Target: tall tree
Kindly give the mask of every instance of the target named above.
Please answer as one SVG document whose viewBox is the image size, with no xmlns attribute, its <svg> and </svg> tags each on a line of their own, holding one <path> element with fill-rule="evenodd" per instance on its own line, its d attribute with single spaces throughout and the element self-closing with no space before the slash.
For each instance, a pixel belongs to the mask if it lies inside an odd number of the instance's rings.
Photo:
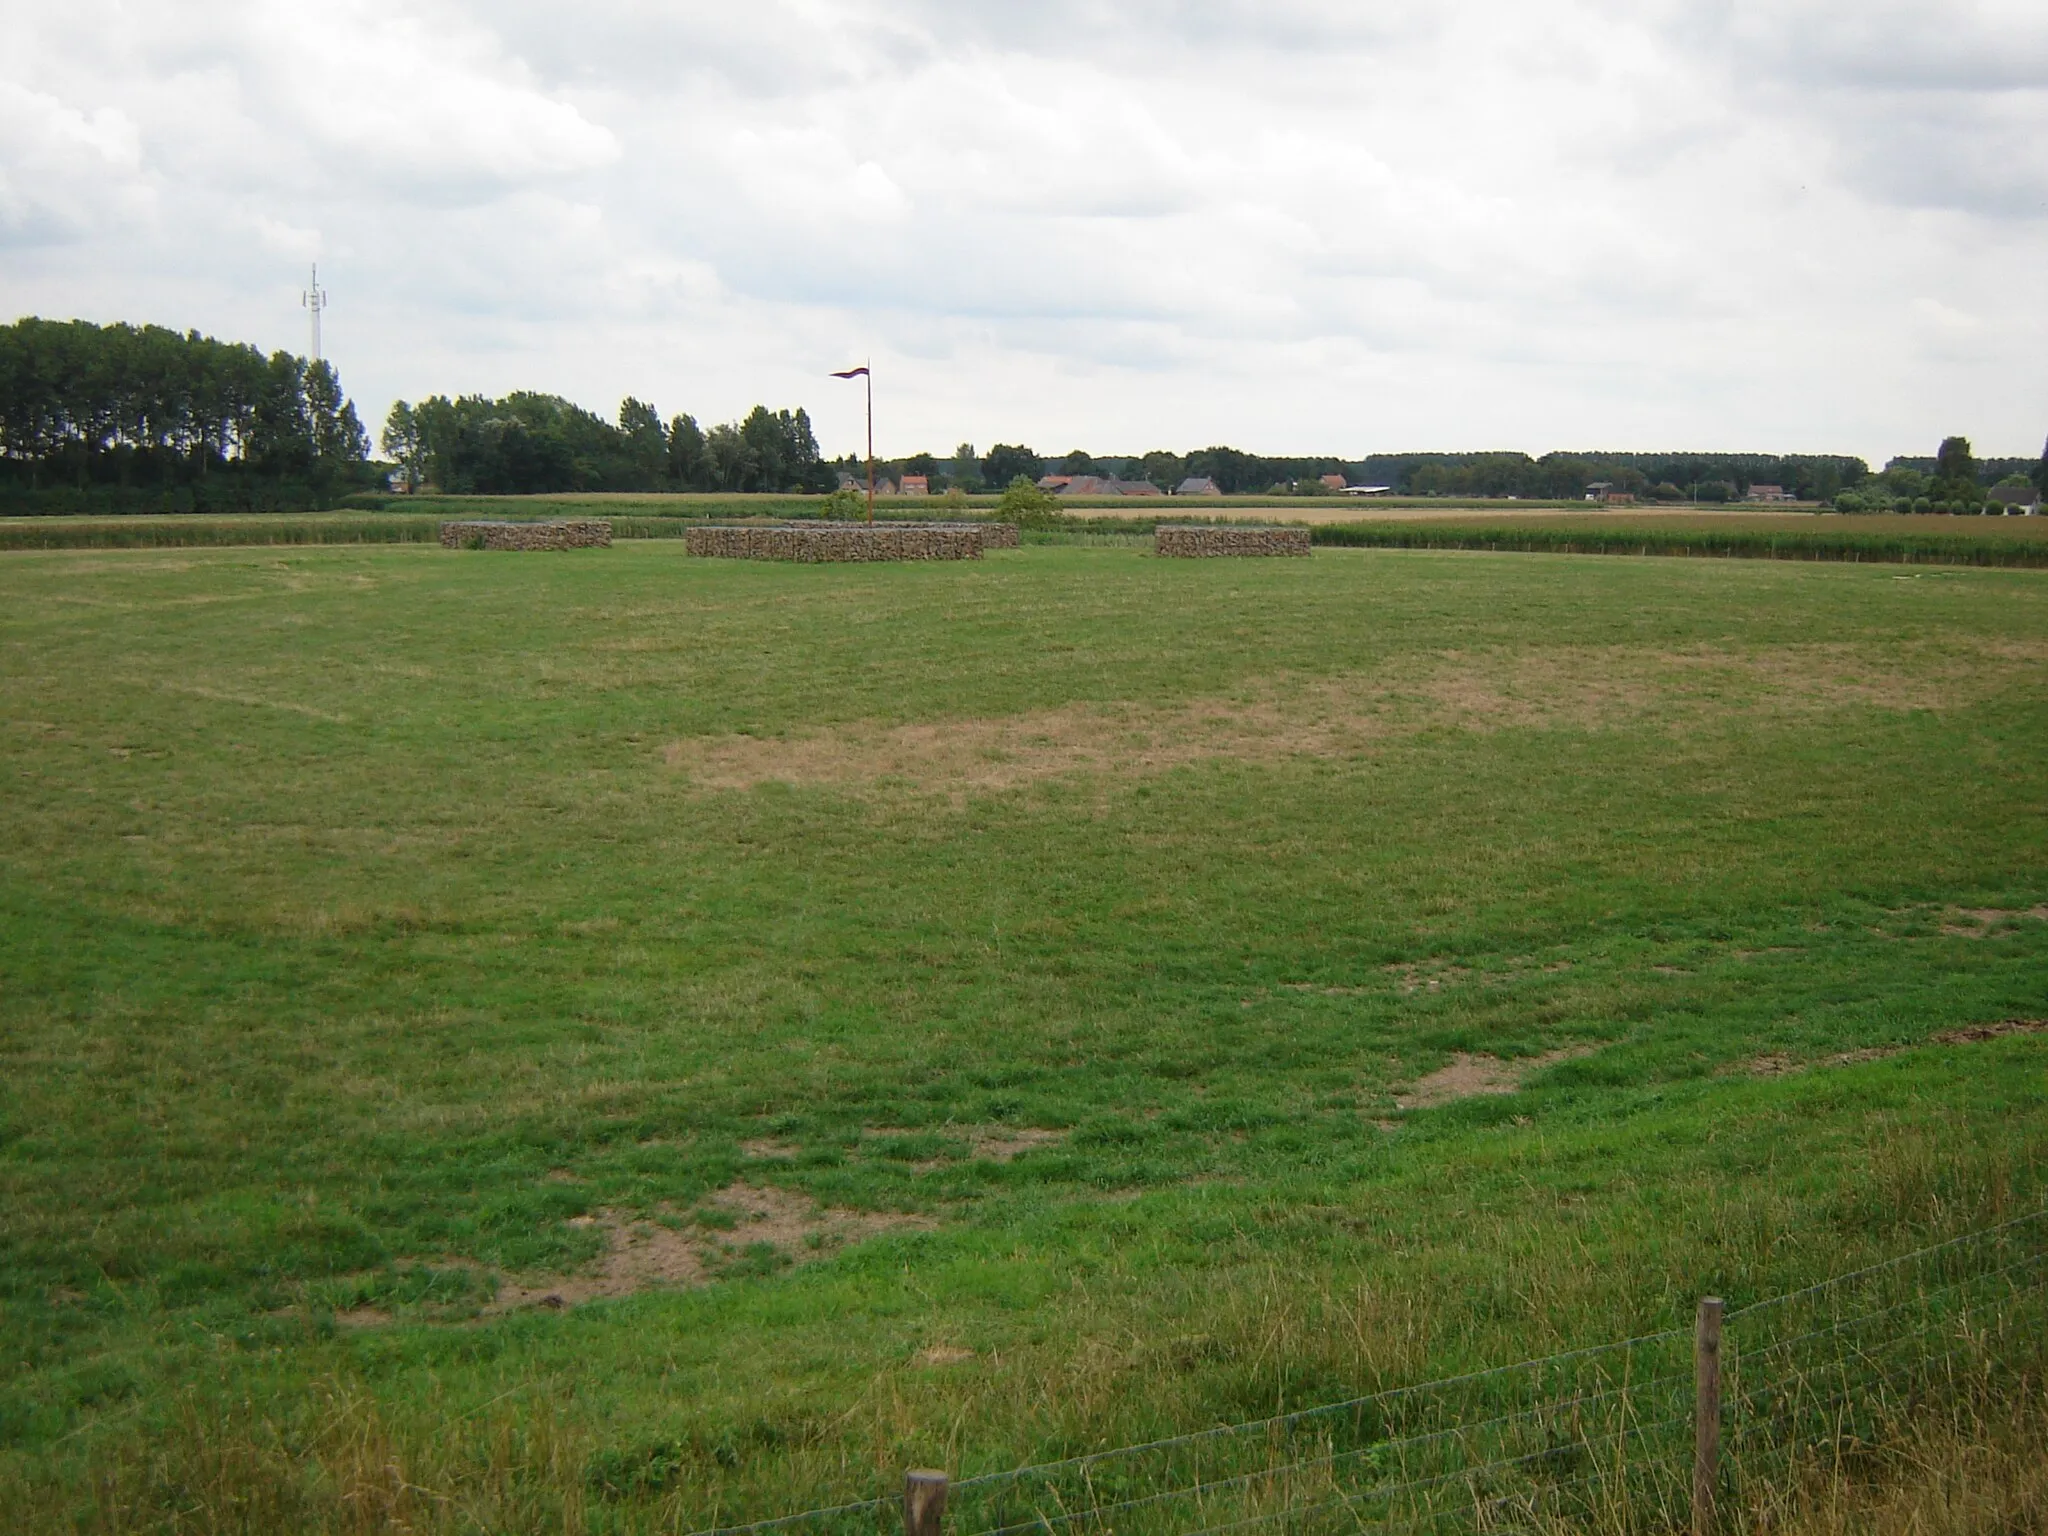
<svg viewBox="0 0 2048 1536">
<path fill-rule="evenodd" d="M 418 415 L 409 403 L 401 399 L 395 402 L 389 412 L 380 437 L 380 447 L 385 454 L 391 457 L 401 470 L 409 493 L 418 493 L 425 478 L 426 447 Z"/>
<path fill-rule="evenodd" d="M 619 429 L 625 440 L 625 454 L 634 484 L 620 489 L 657 490 L 667 477 L 668 439 L 659 414 L 654 407 L 628 396 L 620 405 L 618 419 Z"/>
<path fill-rule="evenodd" d="M 1045 460 L 1026 446 L 997 443 L 980 463 L 981 475 L 985 484 L 1007 486 L 1020 476 L 1035 481 L 1045 473 Z"/>
<path fill-rule="evenodd" d="M 983 483 L 978 457 L 974 445 L 967 441 L 958 445 L 948 466 L 947 474 L 951 486 L 970 492 L 980 489 Z"/>
<path fill-rule="evenodd" d="M 1937 452 L 1935 476 L 1929 488 L 1929 496 L 1937 510 L 1974 511 L 1980 507 L 1985 498 L 1977 473 L 1977 467 L 1969 438 L 1952 436 L 1943 440 Z"/>
<path fill-rule="evenodd" d="M 1187 476 L 1186 464 L 1180 455 L 1164 450 L 1153 450 L 1143 455 L 1139 462 L 1139 473 L 1142 478 L 1167 491 L 1175 490 Z"/>
<path fill-rule="evenodd" d="M 668 438 L 667 476 L 672 485 L 679 490 L 707 490 L 704 434 L 692 415 L 683 414 L 675 417 L 670 424 Z"/>
</svg>

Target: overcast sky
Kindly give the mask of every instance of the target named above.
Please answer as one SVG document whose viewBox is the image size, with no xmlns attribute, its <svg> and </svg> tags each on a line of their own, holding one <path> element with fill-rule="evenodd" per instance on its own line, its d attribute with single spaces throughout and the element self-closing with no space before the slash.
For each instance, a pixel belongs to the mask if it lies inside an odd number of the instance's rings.
<svg viewBox="0 0 2048 1536">
<path fill-rule="evenodd" d="M 159 322 L 303 352 L 305 266 L 316 257 L 330 294 L 326 347 L 374 430 L 392 397 L 527 387 L 565 394 L 608 415 L 628 392 L 709 423 L 761 402 L 810 408 L 830 454 L 857 446 L 859 390 L 821 375 L 873 357 L 883 453 L 1005 440 L 1110 453 L 1227 443 L 1264 452 L 1679 447 L 1920 454 L 1962 431 L 1986 454 L 2039 454 L 2048 426 L 2048 4 L 2041 0 L 695 0 L 466 0 L 405 4 L 363 0 L 0 0 L 0 312 Z"/>
</svg>

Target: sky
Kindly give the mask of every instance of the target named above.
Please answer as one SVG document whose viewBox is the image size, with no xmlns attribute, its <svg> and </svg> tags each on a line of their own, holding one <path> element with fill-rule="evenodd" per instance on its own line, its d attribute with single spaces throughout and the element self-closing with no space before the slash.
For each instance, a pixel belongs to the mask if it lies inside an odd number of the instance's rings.
<svg viewBox="0 0 2048 1536">
<path fill-rule="evenodd" d="M 305 352 L 307 266 L 329 292 L 325 348 L 373 431 L 393 398 L 526 388 L 559 393 L 610 416 L 626 394 L 710 424 L 764 404 L 809 409 L 828 455 L 860 446 L 860 388 L 823 375 L 871 359 L 882 454 L 1006 441 L 1114 454 L 1225 443 L 1267 454 L 1554 448 L 1925 454 L 1959 431 L 1984 455 L 2039 455 L 2048 427 L 2048 5 L 2041 0 L 589 0 L 322 0 L 0 0 L 0 314 L 153 322 Z"/>
</svg>

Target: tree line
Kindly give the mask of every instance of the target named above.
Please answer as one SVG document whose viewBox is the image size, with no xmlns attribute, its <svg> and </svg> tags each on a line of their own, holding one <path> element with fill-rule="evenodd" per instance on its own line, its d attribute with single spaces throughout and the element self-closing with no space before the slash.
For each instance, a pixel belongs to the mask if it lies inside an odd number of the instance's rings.
<svg viewBox="0 0 2048 1536">
<path fill-rule="evenodd" d="M 325 505 L 343 493 L 382 483 L 384 467 L 369 464 L 370 442 L 331 364 L 161 327 L 27 318 L 0 328 L 0 509 L 254 509 Z M 1648 500 L 1734 501 L 1760 483 L 1849 510 L 1975 510 L 1997 482 L 2030 479 L 2048 491 L 2048 461 L 1975 460 L 1967 438 L 1949 437 L 1932 459 L 1896 458 L 1875 475 L 1861 458 L 1825 455 L 1516 452 L 1383 454 L 1361 457 L 1260 455 L 1226 446 L 1100 458 L 1078 448 L 1052 458 L 1022 444 L 998 443 L 985 454 L 962 442 L 949 457 L 923 452 L 877 466 L 882 478 L 924 475 L 932 492 L 998 490 L 1054 472 L 1147 481 L 1169 492 L 1191 477 L 1208 480 L 1224 493 L 1327 494 L 1326 474 L 1415 496 L 1576 499 L 1600 481 Z M 393 405 L 380 439 L 404 488 L 485 494 L 587 491 L 830 492 L 840 475 L 861 482 L 867 466 L 852 456 L 825 462 L 806 411 L 756 406 L 741 419 L 704 428 L 688 413 L 666 419 L 651 405 L 629 396 L 612 422 L 557 395 L 518 391 L 502 398 L 439 395 Z"/>
<path fill-rule="evenodd" d="M 680 414 L 665 423 L 656 408 L 631 396 L 621 403 L 615 423 L 555 395 L 519 391 L 501 398 L 433 396 L 414 404 L 401 400 L 392 406 L 380 439 L 403 487 L 459 494 L 506 494 L 581 491 L 823 492 L 832 489 L 835 477 L 822 459 L 807 412 L 754 407 L 742 420 L 701 429 L 693 415 Z"/>
<path fill-rule="evenodd" d="M 962 443 L 950 457 L 922 453 L 878 465 L 878 476 L 898 481 L 903 473 L 926 476 L 930 489 L 997 490 L 1019 477 L 1036 480 L 1049 473 L 1097 475 L 1151 483 L 1170 493 L 1188 478 L 1209 479 L 1223 494 L 1328 494 L 1321 477 L 1338 473 L 1350 484 L 1385 486 L 1395 495 L 1549 500 L 1582 498 L 1589 486 L 1601 482 L 1644 499 L 1722 501 L 1739 499 L 1755 484 L 1779 484 L 1802 500 L 1826 501 L 1873 478 L 1865 460 L 1845 456 L 1744 453 L 1550 453 L 1539 458 L 1518 452 L 1381 454 L 1362 457 L 1259 455 L 1220 444 L 1182 454 L 1161 449 L 1135 456 L 1098 456 L 1077 448 L 1054 458 L 1017 444 L 998 444 L 985 455 Z M 835 467 L 860 479 L 865 467 L 849 455 Z"/>
<path fill-rule="evenodd" d="M 1991 488 L 2030 486 L 2048 496 L 2048 443 L 2039 462 L 2011 458 L 1978 460 L 1968 437 L 1954 436 L 1944 439 L 1933 459 L 1901 456 L 1888 461 L 1885 471 L 1860 487 L 1833 498 L 1836 509 L 1845 512 L 1878 512 L 1974 514 L 1986 511 Z"/>
<path fill-rule="evenodd" d="M 228 510 L 320 505 L 371 482 L 368 439 L 332 365 L 169 328 L 26 318 L 0 328 L 0 504 L 14 510 L 83 508 Z"/>
<path fill-rule="evenodd" d="M 1189 478 L 1207 478 L 1226 494 L 1261 493 L 1346 469 L 1346 461 L 1336 456 L 1282 457 L 1257 455 L 1220 445 L 1183 454 L 1160 449 L 1138 456 L 1096 456 L 1078 448 L 1058 456 L 1045 456 L 1024 445 L 998 443 L 983 455 L 970 443 L 962 443 L 945 459 L 927 452 L 877 464 L 877 476 L 897 481 L 905 474 L 924 476 L 933 493 L 956 488 L 968 493 L 1001 490 L 1019 478 L 1035 481 L 1048 474 L 1095 475 L 1132 481 L 1149 481 L 1169 493 Z M 865 476 L 865 462 L 849 454 L 833 467 L 857 480 Z"/>
</svg>

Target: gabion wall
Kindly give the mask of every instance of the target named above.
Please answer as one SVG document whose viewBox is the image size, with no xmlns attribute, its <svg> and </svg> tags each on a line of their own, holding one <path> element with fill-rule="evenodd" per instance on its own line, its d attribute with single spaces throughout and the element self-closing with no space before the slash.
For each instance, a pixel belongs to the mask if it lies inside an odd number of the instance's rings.
<svg viewBox="0 0 2048 1536">
<path fill-rule="evenodd" d="M 558 550 L 609 546 L 612 542 L 612 524 L 604 520 L 564 520 L 549 522 L 466 521 L 441 523 L 439 533 L 441 546 L 448 548 L 480 548 L 494 550 Z"/>
<path fill-rule="evenodd" d="M 895 523 L 891 526 L 945 529 L 971 529 L 979 531 L 984 549 L 1008 549 L 1021 547 L 1019 525 L 1002 521 L 980 522 L 961 522 Z"/>
<path fill-rule="evenodd" d="M 1229 526 L 1162 526 L 1155 529 L 1155 554 L 1161 556 L 1199 558 L 1273 556 L 1308 556 L 1311 552 L 1310 530 L 1304 528 Z"/>
<path fill-rule="evenodd" d="M 692 556 L 787 561 L 806 563 L 980 559 L 984 546 L 983 524 L 932 525 L 864 523 L 785 526 L 706 526 L 689 528 L 685 534 L 687 552 Z"/>
</svg>

